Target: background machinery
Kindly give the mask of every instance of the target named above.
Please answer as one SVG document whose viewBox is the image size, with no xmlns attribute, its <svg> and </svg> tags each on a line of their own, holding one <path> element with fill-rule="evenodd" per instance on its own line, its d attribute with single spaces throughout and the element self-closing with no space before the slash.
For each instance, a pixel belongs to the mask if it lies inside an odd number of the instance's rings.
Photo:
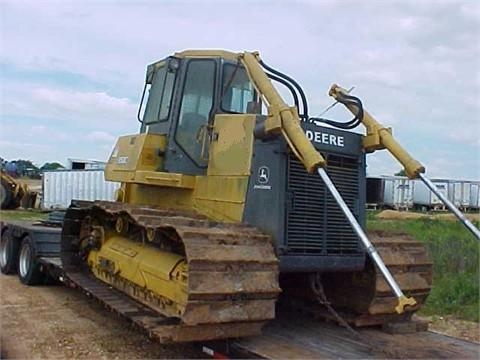
<svg viewBox="0 0 480 360">
<path fill-rule="evenodd" d="M 1 209 L 15 209 L 21 206 L 25 208 L 33 207 L 37 194 L 37 193 L 29 189 L 28 185 L 16 179 L 10 175 L 2 168 L 0 175 L 1 179 L 0 190 L 0 203 Z"/>
</svg>

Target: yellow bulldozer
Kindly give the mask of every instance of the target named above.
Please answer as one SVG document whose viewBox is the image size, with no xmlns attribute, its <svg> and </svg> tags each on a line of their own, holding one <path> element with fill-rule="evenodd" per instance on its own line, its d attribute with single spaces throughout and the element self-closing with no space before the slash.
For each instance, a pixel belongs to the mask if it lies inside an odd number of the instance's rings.
<svg viewBox="0 0 480 360">
<path fill-rule="evenodd" d="M 366 153 L 386 148 L 401 162 L 410 178 L 423 177 L 424 167 L 410 156 L 392 137 L 391 130 L 383 127 L 369 115 L 358 98 L 335 84 L 329 94 L 353 113 L 353 120 L 342 122 L 309 116 L 306 96 L 296 80 L 267 65 L 256 52 L 236 53 L 218 50 L 189 50 L 176 53 L 148 66 L 138 117 L 140 133 L 119 138 L 109 159 L 105 172 L 105 180 L 121 182 L 116 201 L 74 202 L 67 211 L 62 231 L 61 255 L 63 267 L 69 273 L 85 271 L 170 319 L 168 325 L 181 327 L 182 334 L 169 340 L 184 341 L 226 338 L 257 334 L 265 323 L 274 318 L 277 303 L 295 309 L 322 312 L 327 301 L 351 323 L 360 326 L 409 319 L 428 297 L 432 280 L 432 265 L 423 246 L 412 239 L 365 233 L 365 185 Z M 293 97 L 289 106 L 272 83 L 283 85 Z M 361 123 L 367 128 L 365 136 L 349 131 Z"/>
</svg>

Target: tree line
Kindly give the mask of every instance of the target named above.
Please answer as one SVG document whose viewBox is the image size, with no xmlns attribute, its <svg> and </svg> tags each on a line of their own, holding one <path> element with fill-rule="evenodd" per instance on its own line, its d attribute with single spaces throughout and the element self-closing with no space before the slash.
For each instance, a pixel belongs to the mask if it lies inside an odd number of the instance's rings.
<svg viewBox="0 0 480 360">
<path fill-rule="evenodd" d="M 16 177 L 21 177 L 40 178 L 41 173 L 48 170 L 53 170 L 66 168 L 63 165 L 57 162 L 48 162 L 44 163 L 41 167 L 37 167 L 32 161 L 28 160 L 21 159 L 13 160 L 7 160 L 1 157 L 0 156 L 1 165 L 1 169 L 5 171 L 10 175 Z"/>
</svg>

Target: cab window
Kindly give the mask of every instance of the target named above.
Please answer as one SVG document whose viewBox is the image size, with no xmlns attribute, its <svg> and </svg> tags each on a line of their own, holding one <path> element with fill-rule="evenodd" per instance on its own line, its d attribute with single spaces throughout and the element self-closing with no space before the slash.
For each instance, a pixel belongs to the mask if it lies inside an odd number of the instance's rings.
<svg viewBox="0 0 480 360">
<path fill-rule="evenodd" d="M 253 101 L 255 96 L 254 88 L 248 77 L 247 73 L 244 67 L 232 64 L 225 64 L 223 68 L 223 81 L 222 94 L 223 94 L 221 106 L 223 111 L 233 113 L 247 113 L 249 103 Z"/>
<path fill-rule="evenodd" d="M 175 78 L 175 73 L 169 69 L 166 63 L 155 69 L 152 80 L 152 83 L 149 89 L 148 101 L 146 105 L 143 120 L 144 124 L 152 124 L 154 123 L 168 120 L 168 118 L 172 101 L 173 90 Z"/>
<path fill-rule="evenodd" d="M 206 163 L 201 154 L 202 148 L 201 140 L 197 139 L 200 132 L 201 127 L 207 125 L 209 116 L 213 105 L 215 80 L 215 62 L 212 60 L 190 60 L 188 64 L 181 103 L 179 117 L 176 134 L 176 141 L 180 146 L 197 165 L 202 166 Z"/>
</svg>

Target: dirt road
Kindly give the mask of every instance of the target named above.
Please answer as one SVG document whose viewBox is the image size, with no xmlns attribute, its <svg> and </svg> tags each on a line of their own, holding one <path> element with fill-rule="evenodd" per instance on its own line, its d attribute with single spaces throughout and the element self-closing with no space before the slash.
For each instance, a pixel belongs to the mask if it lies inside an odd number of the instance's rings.
<svg viewBox="0 0 480 360">
<path fill-rule="evenodd" d="M 126 321 L 116 318 L 114 314 L 107 311 L 100 305 L 88 299 L 78 291 L 60 286 L 44 286 L 30 287 L 21 285 L 16 276 L 6 276 L 2 274 L 0 278 L 0 317 L 1 358 L 41 359 L 88 359 L 183 358 L 197 358 L 204 357 L 198 349 L 189 344 L 163 345 L 153 342 L 131 327 Z"/>
</svg>

